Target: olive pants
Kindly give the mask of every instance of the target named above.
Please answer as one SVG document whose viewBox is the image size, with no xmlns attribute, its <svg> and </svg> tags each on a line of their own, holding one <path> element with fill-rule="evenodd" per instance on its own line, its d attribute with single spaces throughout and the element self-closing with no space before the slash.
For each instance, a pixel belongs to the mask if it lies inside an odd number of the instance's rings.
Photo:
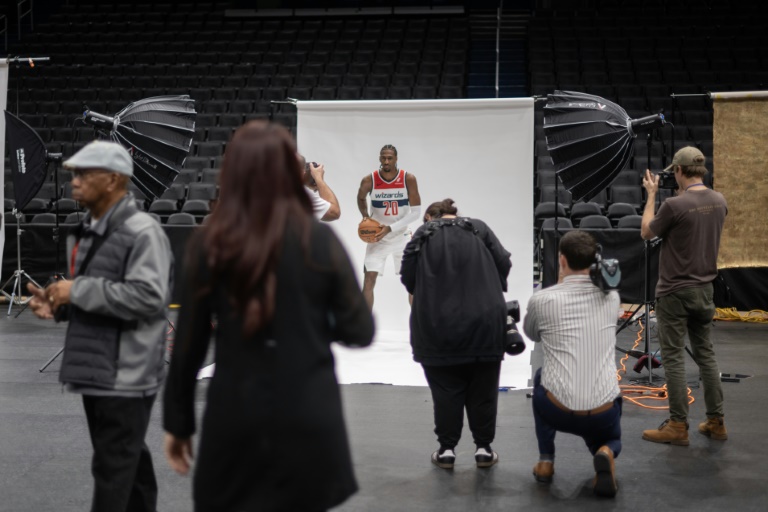
<svg viewBox="0 0 768 512">
<path fill-rule="evenodd" d="M 711 283 L 701 286 L 681 289 L 656 299 L 656 316 L 658 324 L 663 366 L 665 370 L 670 413 L 670 419 L 679 422 L 687 421 L 688 411 L 687 386 L 685 372 L 685 336 L 687 332 L 693 357 L 699 368 L 704 391 L 704 398 L 707 417 L 723 417 L 723 396 L 719 370 L 710 336 L 710 331 L 716 308 L 713 302 L 713 287 Z"/>
</svg>

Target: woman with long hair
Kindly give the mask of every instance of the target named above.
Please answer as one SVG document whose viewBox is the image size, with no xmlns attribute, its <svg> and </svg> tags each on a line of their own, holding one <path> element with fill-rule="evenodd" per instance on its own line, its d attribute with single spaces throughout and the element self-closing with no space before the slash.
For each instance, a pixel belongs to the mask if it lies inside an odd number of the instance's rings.
<svg viewBox="0 0 768 512">
<path fill-rule="evenodd" d="M 181 474 L 189 472 L 195 428 L 195 377 L 203 362 L 214 330 L 216 370 L 208 390 L 193 485 L 194 511 L 322 511 L 341 503 L 357 490 L 352 467 L 330 342 L 337 341 L 349 346 L 368 346 L 375 328 L 346 252 L 329 228 L 315 219 L 302 180 L 302 171 L 290 133 L 278 125 L 253 121 L 239 128 L 228 143 L 221 170 L 219 204 L 207 222 L 191 240 L 186 255 L 181 306 L 164 402 L 165 452 L 172 467 Z"/>
</svg>

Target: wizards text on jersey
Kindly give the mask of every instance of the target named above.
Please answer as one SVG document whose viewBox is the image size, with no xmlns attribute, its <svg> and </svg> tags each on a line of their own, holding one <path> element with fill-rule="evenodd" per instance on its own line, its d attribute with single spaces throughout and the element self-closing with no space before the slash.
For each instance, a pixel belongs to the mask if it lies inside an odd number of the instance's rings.
<svg viewBox="0 0 768 512">
<path fill-rule="evenodd" d="M 390 224 L 405 215 L 409 210 L 409 204 L 408 193 L 406 185 L 406 171 L 401 168 L 393 180 L 387 181 L 381 177 L 378 170 L 372 173 L 373 185 L 371 192 L 371 201 L 373 209 L 372 216 L 375 219 L 385 224 Z"/>
</svg>

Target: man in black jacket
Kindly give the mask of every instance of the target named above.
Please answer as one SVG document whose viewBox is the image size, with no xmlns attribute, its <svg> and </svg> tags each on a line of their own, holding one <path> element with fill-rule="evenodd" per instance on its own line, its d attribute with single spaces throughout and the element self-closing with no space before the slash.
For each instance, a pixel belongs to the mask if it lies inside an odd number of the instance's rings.
<svg viewBox="0 0 768 512">
<path fill-rule="evenodd" d="M 511 267 L 510 256 L 487 225 L 480 220 L 459 217 L 451 199 L 429 206 L 425 216 L 426 223 L 418 229 L 405 249 L 401 270 L 401 280 L 413 298 L 410 326 L 414 360 L 422 364 L 434 401 L 435 432 L 441 447 L 432 456 L 433 463 L 442 468 L 452 469 L 455 461 L 455 447 L 460 439 L 465 408 L 476 447 L 475 456 L 477 467 L 490 467 L 497 462 L 498 456 L 491 448 L 495 433 L 500 367 L 504 355 L 507 309 L 503 293 L 507 288 L 507 277 Z"/>
<path fill-rule="evenodd" d="M 28 289 L 35 295 L 29 306 L 38 317 L 69 321 L 59 379 L 72 392 L 82 394 L 93 450 L 92 472 L 95 481 L 92 512 L 156 511 L 157 486 L 150 452 L 144 440 L 156 394 L 165 376 L 164 345 L 166 324 L 165 309 L 170 299 L 172 256 L 169 242 L 161 226 L 145 213 L 138 211 L 128 185 L 133 172 L 133 162 L 129 153 L 116 143 L 95 140 L 62 164 L 73 171 L 73 197 L 90 210 L 83 222 L 67 239 L 70 280 L 60 280 L 41 290 L 29 284 Z"/>
</svg>

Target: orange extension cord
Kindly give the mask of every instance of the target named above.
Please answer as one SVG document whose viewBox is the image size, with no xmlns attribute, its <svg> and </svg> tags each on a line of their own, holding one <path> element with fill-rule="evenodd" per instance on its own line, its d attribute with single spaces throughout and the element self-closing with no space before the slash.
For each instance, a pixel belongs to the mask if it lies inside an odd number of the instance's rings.
<svg viewBox="0 0 768 512">
<path fill-rule="evenodd" d="M 640 407 L 659 410 L 668 409 L 668 405 L 648 405 L 642 402 L 655 402 L 667 400 L 666 384 L 660 387 L 620 384 L 620 389 L 623 395 L 624 400 Z M 626 353 L 620 360 L 621 368 L 616 371 L 618 381 L 621 382 L 622 378 L 622 372 L 625 376 L 627 371 L 625 364 L 629 357 Z M 637 348 L 642 340 L 645 327 L 639 319 L 638 322 L 640 328 L 632 349 Z M 691 393 L 691 389 L 687 388 L 689 404 L 693 403 L 694 399 Z"/>
</svg>

